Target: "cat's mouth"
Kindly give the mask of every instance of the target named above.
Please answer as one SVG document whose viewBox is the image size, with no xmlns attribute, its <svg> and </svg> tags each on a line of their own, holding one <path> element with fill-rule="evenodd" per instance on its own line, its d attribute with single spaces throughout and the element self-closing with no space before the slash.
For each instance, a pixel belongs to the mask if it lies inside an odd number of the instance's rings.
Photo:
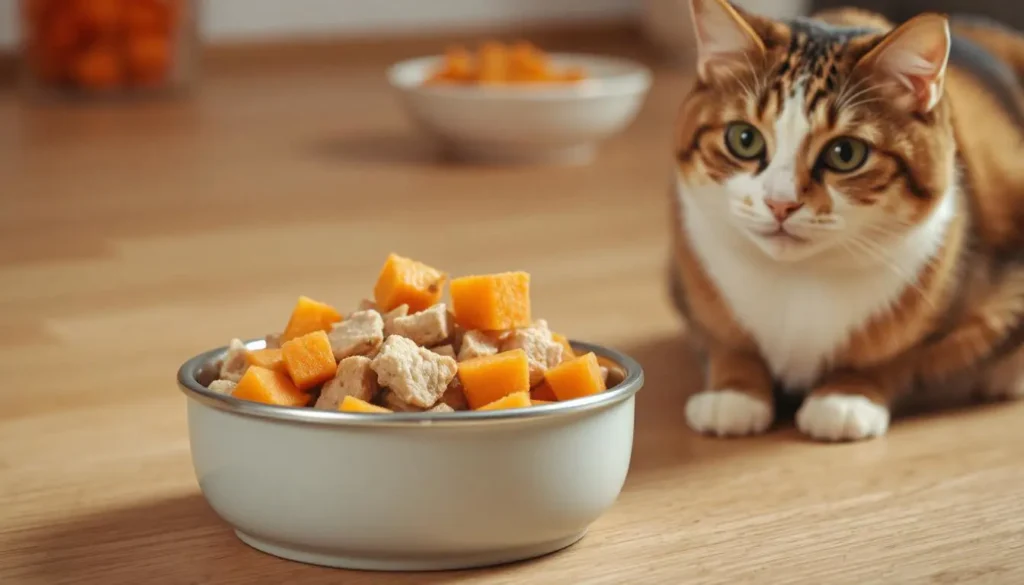
<svg viewBox="0 0 1024 585">
<path fill-rule="evenodd" d="M 762 231 L 758 232 L 758 235 L 767 240 L 786 241 L 791 241 L 795 243 L 808 243 L 808 239 L 794 234 L 788 231 L 783 226 L 779 225 L 776 229 L 768 231 Z"/>
</svg>

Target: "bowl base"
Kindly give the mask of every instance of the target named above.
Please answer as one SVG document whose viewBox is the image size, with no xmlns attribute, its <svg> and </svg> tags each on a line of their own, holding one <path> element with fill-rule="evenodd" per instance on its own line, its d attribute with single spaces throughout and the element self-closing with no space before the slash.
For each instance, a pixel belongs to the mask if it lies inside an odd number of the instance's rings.
<svg viewBox="0 0 1024 585">
<path fill-rule="evenodd" d="M 266 541 L 237 530 L 236 534 L 241 541 L 255 549 L 277 557 L 299 562 L 335 568 L 371 571 L 437 571 L 479 568 L 535 558 L 567 548 L 581 540 L 587 531 L 566 538 L 520 548 L 480 553 L 439 555 L 427 557 L 375 556 L 351 556 L 303 549 Z"/>
<path fill-rule="evenodd" d="M 508 165 L 547 165 L 580 166 L 590 164 L 596 158 L 596 144 L 587 144 L 557 148 L 543 148 L 518 146 L 508 147 L 500 145 L 449 143 L 443 145 L 445 153 L 455 159 L 468 162 Z"/>
</svg>

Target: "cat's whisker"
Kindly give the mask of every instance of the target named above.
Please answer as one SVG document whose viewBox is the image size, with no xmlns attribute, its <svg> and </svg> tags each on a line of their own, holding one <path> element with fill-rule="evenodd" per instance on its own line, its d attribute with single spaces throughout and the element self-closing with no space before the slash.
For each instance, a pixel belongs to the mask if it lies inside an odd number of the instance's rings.
<svg viewBox="0 0 1024 585">
<path fill-rule="evenodd" d="M 908 225 L 893 227 L 882 225 L 866 225 L 863 229 L 868 232 L 874 234 L 879 235 L 893 239 L 898 239 L 906 236 L 906 229 L 914 226 Z"/>
<path fill-rule="evenodd" d="M 744 96 L 748 101 L 752 101 L 756 97 L 752 90 L 747 83 L 742 80 L 735 72 L 731 70 L 727 70 L 728 73 L 733 80 L 743 89 L 745 96 Z"/>
<path fill-rule="evenodd" d="M 863 100 L 859 101 L 843 106 L 847 109 L 851 109 L 861 107 L 873 103 L 886 101 L 882 98 L 870 98 Z"/>
<path fill-rule="evenodd" d="M 840 95 L 836 102 L 836 109 L 848 108 L 852 108 L 865 103 L 870 103 L 870 101 L 864 102 L 854 102 L 860 97 L 881 89 L 888 85 L 887 82 L 866 87 L 859 90 L 848 95 Z M 884 99 L 878 96 L 874 98 L 868 98 L 877 101 Z"/>
<path fill-rule="evenodd" d="M 756 92 L 754 96 L 755 98 L 761 95 L 764 90 L 764 78 L 756 74 L 757 70 L 750 58 L 749 53 L 743 53 L 745 59 L 750 69 L 751 75 L 752 75 Z M 761 60 L 764 60 L 763 55 Z"/>
<path fill-rule="evenodd" d="M 873 242 L 866 240 L 859 236 L 855 236 L 846 240 L 847 243 L 857 246 L 867 255 L 888 268 L 905 282 L 907 286 L 916 292 L 921 298 L 926 303 L 932 308 L 937 310 L 937 308 L 932 300 L 918 282 L 917 275 L 910 276 L 893 260 L 889 251 Z"/>
<path fill-rule="evenodd" d="M 838 108 L 844 100 L 853 92 L 857 90 L 862 85 L 868 81 L 867 77 L 859 78 L 851 87 L 849 83 L 851 78 L 848 77 L 845 81 L 843 85 L 837 93 L 836 104 Z"/>
</svg>

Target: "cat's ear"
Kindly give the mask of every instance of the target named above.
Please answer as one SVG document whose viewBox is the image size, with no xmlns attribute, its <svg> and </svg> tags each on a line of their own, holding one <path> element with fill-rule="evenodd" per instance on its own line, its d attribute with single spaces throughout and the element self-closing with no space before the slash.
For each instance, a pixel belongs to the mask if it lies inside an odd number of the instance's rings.
<svg viewBox="0 0 1024 585">
<path fill-rule="evenodd" d="M 863 57 L 857 65 L 870 67 L 876 75 L 886 76 L 906 89 L 912 108 L 924 112 L 930 111 L 939 101 L 942 95 L 945 75 L 951 42 L 948 22 L 945 17 L 937 14 L 923 14 L 909 20 L 886 35 L 881 42 Z"/>
<path fill-rule="evenodd" d="M 743 16 L 725 0 L 689 0 L 697 47 L 697 71 L 701 81 L 707 81 L 716 68 L 748 64 L 747 58 L 752 54 L 763 54 L 766 49 L 763 42 Z"/>
</svg>

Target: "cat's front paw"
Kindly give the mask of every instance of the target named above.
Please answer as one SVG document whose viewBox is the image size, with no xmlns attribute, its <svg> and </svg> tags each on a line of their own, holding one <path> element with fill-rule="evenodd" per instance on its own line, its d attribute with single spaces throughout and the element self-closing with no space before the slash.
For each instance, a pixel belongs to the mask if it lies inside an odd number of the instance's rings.
<svg viewBox="0 0 1024 585">
<path fill-rule="evenodd" d="M 773 405 L 743 392 L 729 389 L 703 391 L 691 396 L 686 405 L 686 418 L 689 425 L 694 431 L 721 436 L 741 436 L 764 433 L 774 421 Z"/>
<path fill-rule="evenodd" d="M 825 441 L 855 441 L 884 435 L 887 431 L 890 419 L 889 409 L 862 396 L 845 394 L 826 394 L 818 396 L 812 395 L 806 399 L 796 415 L 796 422 L 799 430 L 814 439 Z"/>
</svg>

